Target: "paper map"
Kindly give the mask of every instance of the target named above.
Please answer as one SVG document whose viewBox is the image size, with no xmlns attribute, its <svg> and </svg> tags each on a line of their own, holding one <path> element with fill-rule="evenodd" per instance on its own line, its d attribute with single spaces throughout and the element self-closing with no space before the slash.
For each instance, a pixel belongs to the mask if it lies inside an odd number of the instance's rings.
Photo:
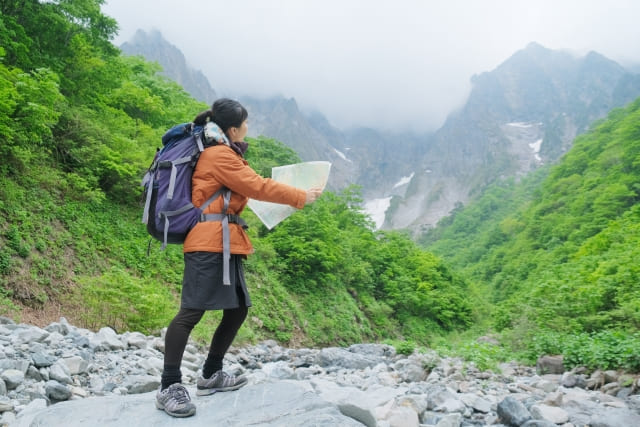
<svg viewBox="0 0 640 427">
<path fill-rule="evenodd" d="M 272 168 L 272 179 L 276 181 L 284 183 L 306 190 L 313 188 L 325 188 L 329 175 L 331 163 L 324 161 L 313 161 Z M 287 205 L 266 202 L 250 199 L 248 203 L 249 208 L 255 213 L 268 229 L 272 229 L 273 227 L 296 211 L 296 209 Z"/>
</svg>

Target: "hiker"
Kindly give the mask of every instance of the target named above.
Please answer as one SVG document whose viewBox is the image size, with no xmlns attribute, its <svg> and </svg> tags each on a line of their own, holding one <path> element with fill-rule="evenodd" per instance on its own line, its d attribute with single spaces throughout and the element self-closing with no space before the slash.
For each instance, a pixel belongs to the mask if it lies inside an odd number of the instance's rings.
<svg viewBox="0 0 640 427">
<path fill-rule="evenodd" d="M 208 147 L 201 153 L 192 176 L 192 201 L 195 206 L 200 206 L 217 191 L 224 187 L 231 191 L 229 201 L 220 196 L 204 210 L 204 215 L 225 212 L 234 220 L 228 220 L 228 246 L 231 254 L 228 263 L 228 284 L 223 282 L 223 223 L 219 220 L 200 221 L 189 233 L 184 242 L 184 269 L 180 310 L 169 325 L 166 333 L 164 363 L 160 389 L 156 396 L 156 407 L 175 417 L 187 417 L 195 414 L 196 409 L 186 389 L 181 383 L 181 361 L 191 331 L 207 310 L 223 310 L 222 320 L 213 334 L 207 358 L 197 381 L 197 395 L 208 395 L 217 392 L 235 390 L 247 384 L 247 378 L 243 376 L 236 377 L 223 371 L 223 358 L 244 321 L 251 303 L 244 276 L 243 259 L 253 251 L 250 240 L 237 216 L 241 214 L 250 198 L 258 200 L 290 205 L 299 209 L 316 200 L 322 194 L 322 189 L 303 190 L 259 176 L 248 164 L 243 156 L 249 144 L 243 141 L 248 131 L 247 111 L 238 101 L 224 98 L 214 102 L 211 108 L 198 114 L 193 121 L 195 126 L 204 126 L 210 121 L 216 124 L 227 137 L 228 142 Z"/>
</svg>

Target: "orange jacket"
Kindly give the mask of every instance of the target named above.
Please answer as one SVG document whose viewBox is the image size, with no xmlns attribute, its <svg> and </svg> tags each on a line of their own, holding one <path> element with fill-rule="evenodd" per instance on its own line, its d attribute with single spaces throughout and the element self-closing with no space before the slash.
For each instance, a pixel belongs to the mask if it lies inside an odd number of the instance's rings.
<svg viewBox="0 0 640 427">
<path fill-rule="evenodd" d="M 232 191 L 227 214 L 241 214 L 250 198 L 258 200 L 290 205 L 300 210 L 305 204 L 306 198 L 306 191 L 259 176 L 248 164 L 249 163 L 231 148 L 225 145 L 216 145 L 205 149 L 200 156 L 192 177 L 192 201 L 195 206 L 200 206 L 210 197 L 223 186 Z M 220 221 L 207 221 L 198 223 L 188 234 L 183 245 L 183 252 L 190 252 L 201 251 L 222 253 L 222 225 Z M 230 223 L 230 250 L 232 254 L 249 254 L 253 252 L 253 247 L 244 229 L 238 224 Z M 218 197 L 205 209 L 204 213 L 221 213 L 223 208 L 223 197 Z"/>
</svg>

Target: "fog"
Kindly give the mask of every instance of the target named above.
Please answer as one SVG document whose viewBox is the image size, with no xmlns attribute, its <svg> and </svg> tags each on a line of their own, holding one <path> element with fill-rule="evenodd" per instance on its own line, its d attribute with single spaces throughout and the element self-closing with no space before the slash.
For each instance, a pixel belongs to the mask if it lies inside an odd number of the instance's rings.
<svg viewBox="0 0 640 427">
<path fill-rule="evenodd" d="M 527 0 L 440 1 L 402 0 L 391 1 L 368 0 L 239 0 L 218 1 L 196 0 L 107 0 L 101 10 L 118 21 L 120 30 L 113 42 L 118 45 L 130 39 L 137 29 L 160 31 L 166 40 L 180 49 L 191 66 L 203 72 L 219 95 L 234 97 L 244 95 L 260 97 L 279 95 L 295 99 L 303 111 L 320 111 L 336 127 L 365 126 L 403 131 L 425 131 L 439 127 L 451 111 L 464 104 L 470 90 L 470 79 L 473 75 L 492 70 L 517 51 L 534 41 L 548 48 L 566 50 L 582 56 L 592 49 L 625 66 L 640 64 L 640 2 L 633 0 L 594 1 L 590 0 Z"/>
</svg>

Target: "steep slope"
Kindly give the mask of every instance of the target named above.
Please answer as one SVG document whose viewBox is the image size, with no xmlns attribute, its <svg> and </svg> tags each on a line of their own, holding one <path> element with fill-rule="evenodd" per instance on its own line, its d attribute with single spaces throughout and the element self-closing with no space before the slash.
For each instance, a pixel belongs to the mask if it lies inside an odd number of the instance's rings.
<svg viewBox="0 0 640 427">
<path fill-rule="evenodd" d="M 552 164 L 569 149 L 575 136 L 585 131 L 592 122 L 604 116 L 611 108 L 624 105 L 640 94 L 640 77 L 626 71 L 619 65 L 594 52 L 580 58 L 532 43 L 495 69 L 472 77 L 473 88 L 464 107 L 450 115 L 444 125 L 434 134 L 409 135 L 362 128 L 343 130 L 334 128 L 321 113 L 303 114 L 295 99 L 278 96 L 266 100 L 245 96 L 239 97 L 249 110 L 251 119 L 250 136 L 262 135 L 279 140 L 295 150 L 304 161 L 327 160 L 333 163 L 329 186 L 333 191 L 352 184 L 360 185 L 368 209 L 379 227 L 387 229 L 409 229 L 418 237 L 457 207 L 466 204 L 493 182 L 510 177 L 519 178 L 546 164 Z M 123 46 L 124 50 L 158 61 L 168 75 L 177 81 L 190 72 L 180 52 L 155 32 L 153 36 L 138 32 L 134 42 Z"/>
<path fill-rule="evenodd" d="M 565 330 L 572 328 L 589 331 L 612 326 L 639 326 L 640 253 L 640 97 L 624 109 L 616 109 L 594 129 L 576 138 L 574 145 L 558 163 L 543 173 L 527 178 L 522 184 L 493 186 L 477 201 L 462 209 L 427 235 L 423 243 L 482 286 L 502 308 L 493 313 L 495 326 L 499 328 L 510 327 L 519 322 L 534 323 L 541 327 Z"/>
<path fill-rule="evenodd" d="M 274 97 L 267 99 L 261 99 L 245 96 L 239 98 L 249 111 L 250 121 L 249 135 L 254 137 L 262 135 L 279 140 L 294 150 L 305 161 L 329 160 L 332 164 L 329 187 L 334 190 L 343 188 L 356 180 L 357 172 L 352 160 L 345 155 L 344 138 L 341 132 L 331 126 L 323 115 L 317 113 L 310 118 L 301 112 L 294 98 L 286 99 L 282 97 Z"/>
<path fill-rule="evenodd" d="M 617 64 L 593 52 L 579 59 L 565 52 L 550 50 L 532 42 L 526 49 L 519 51 L 493 71 L 481 74 L 472 78 L 473 88 L 466 104 L 461 110 L 451 115 L 442 128 L 437 131 L 423 158 L 422 168 L 417 170 L 404 197 L 396 201 L 388 215 L 385 228 L 410 228 L 418 231 L 430 227 L 460 203 L 466 203 L 492 182 L 507 177 L 520 177 L 544 164 L 553 163 L 569 148 L 575 136 L 585 131 L 593 121 L 604 116 L 610 109 L 627 104 L 640 94 L 640 77 L 629 73 Z"/>
<path fill-rule="evenodd" d="M 130 41 L 123 43 L 120 47 L 125 54 L 132 55 L 140 55 L 148 60 L 159 63 L 162 67 L 166 76 L 172 79 L 182 86 L 191 96 L 198 100 L 209 104 L 213 102 L 217 97 L 216 93 L 203 73 L 190 67 L 181 51 L 176 47 L 165 40 L 159 31 L 155 30 L 148 32 L 138 30 Z"/>
<path fill-rule="evenodd" d="M 329 185 L 334 190 L 342 188 L 357 180 L 357 166 L 344 155 L 344 138 L 340 131 L 332 127 L 322 115 L 318 113 L 310 117 L 303 115 L 294 98 L 274 97 L 267 99 L 259 99 L 247 96 L 239 97 L 250 113 L 250 125 L 249 136 L 254 137 L 262 135 L 279 140 L 296 151 L 303 161 L 326 160 L 333 162 Z M 218 96 L 203 73 L 190 67 L 181 51 L 165 39 L 159 31 L 146 32 L 139 29 L 131 40 L 122 44 L 121 48 L 124 53 L 131 55 L 140 55 L 151 61 L 159 63 L 163 69 L 164 74 L 181 85 L 195 98 L 209 104 Z"/>
</svg>

